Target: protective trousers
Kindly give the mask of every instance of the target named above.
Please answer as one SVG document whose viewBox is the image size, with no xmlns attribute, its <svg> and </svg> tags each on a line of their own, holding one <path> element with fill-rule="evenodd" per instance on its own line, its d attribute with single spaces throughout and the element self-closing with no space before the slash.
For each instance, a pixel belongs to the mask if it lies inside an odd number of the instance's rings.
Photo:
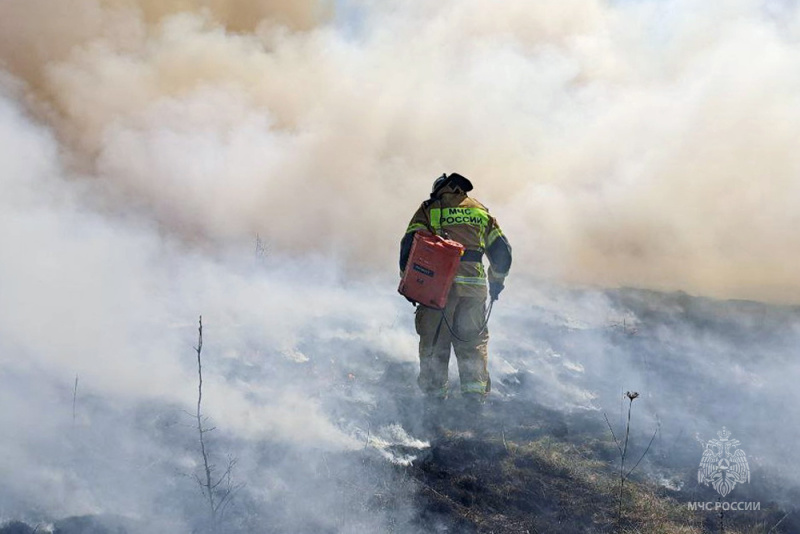
<svg viewBox="0 0 800 534">
<path fill-rule="evenodd" d="M 426 395 L 442 398 L 448 397 L 448 370 L 451 348 L 454 348 L 457 360 L 462 394 L 484 396 L 488 394 L 490 387 L 488 368 L 488 347 L 489 333 L 485 324 L 486 298 L 458 296 L 450 294 L 446 307 L 443 311 L 421 306 L 416 309 L 415 328 L 420 337 L 419 352 L 420 363 L 419 386 Z"/>
</svg>

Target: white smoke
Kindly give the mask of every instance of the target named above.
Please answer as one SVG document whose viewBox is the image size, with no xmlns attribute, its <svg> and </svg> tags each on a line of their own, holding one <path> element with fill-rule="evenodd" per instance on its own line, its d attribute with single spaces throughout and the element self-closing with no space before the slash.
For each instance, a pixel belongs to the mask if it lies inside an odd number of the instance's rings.
<svg viewBox="0 0 800 534">
<path fill-rule="evenodd" d="M 350 2 L 341 16 L 325 19 L 326 6 L 251 2 L 243 7 L 218 1 L 209 9 L 191 9 L 189 5 L 73 0 L 68 25 L 57 24 L 65 15 L 45 2 L 8 1 L 0 8 L 5 29 L 0 54 L 12 73 L 28 82 L 28 105 L 54 126 L 75 164 L 107 184 L 116 203 L 109 209 L 146 208 L 169 230 L 191 238 L 246 239 L 259 232 L 281 250 L 320 251 L 346 257 L 351 265 L 388 266 L 406 220 L 436 174 L 457 170 L 476 181 L 476 195 L 493 207 L 518 250 L 517 272 L 577 282 L 676 289 L 717 296 L 795 301 L 800 283 L 790 267 L 800 252 L 793 237 L 798 160 L 795 152 L 798 72 L 794 63 L 798 13 L 795 4 L 749 0 L 713 4 L 691 1 L 606 3 L 598 0 L 505 3 L 502 9 L 485 0 L 434 4 Z M 247 27 L 229 24 L 232 18 L 251 21 Z M 306 31 L 286 30 L 285 19 Z"/>
<path fill-rule="evenodd" d="M 315 338 L 369 345 L 403 360 L 413 354 L 413 342 L 406 332 L 381 336 L 380 327 L 388 327 L 396 314 L 390 299 L 371 303 L 363 298 L 364 287 L 354 295 L 343 292 L 327 259 L 324 270 L 313 262 L 255 266 L 249 247 L 208 256 L 159 233 L 156 227 L 134 215 L 99 213 L 91 206 L 101 184 L 68 180 L 59 160 L 58 145 L 48 130 L 34 125 L 6 96 L 0 99 L 0 158 L 4 162 L 0 216 L 0 357 L 3 398 L 0 423 L 13 438 L 0 443 L 0 470 L 15 482 L 4 497 L 16 514 L 35 504 L 54 516 L 113 511 L 148 517 L 162 498 L 156 488 L 177 475 L 159 470 L 139 472 L 134 467 L 145 460 L 161 463 L 169 456 L 169 445 L 153 442 L 152 427 L 142 428 L 129 412 L 144 403 L 190 407 L 197 394 L 196 361 L 191 348 L 197 341 L 196 314 L 205 313 L 205 414 L 239 439 L 264 440 L 333 452 L 362 447 L 359 441 L 334 423 L 312 393 L 320 384 L 292 378 L 280 367 L 281 360 L 291 364 L 300 344 Z M 318 318 L 338 314 L 359 325 L 342 332 L 342 325 L 320 326 Z M 95 462 L 108 480 L 84 472 Z M 127 445 L 97 450 L 97 440 Z M 79 377 L 76 400 L 71 399 L 73 379 Z M 257 369 L 257 374 L 242 375 L 243 369 Z M 110 486 L 125 479 L 124 490 Z M 315 355 L 324 358 L 324 350 L 315 349 Z M 165 408 L 167 414 L 183 411 Z"/>
</svg>

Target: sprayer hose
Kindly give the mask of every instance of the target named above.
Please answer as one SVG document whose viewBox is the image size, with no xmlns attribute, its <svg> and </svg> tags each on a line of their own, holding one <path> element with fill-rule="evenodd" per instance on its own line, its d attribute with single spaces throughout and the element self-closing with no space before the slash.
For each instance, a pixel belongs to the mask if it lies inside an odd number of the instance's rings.
<svg viewBox="0 0 800 534">
<path fill-rule="evenodd" d="M 455 333 L 454 328 L 452 327 L 447 319 L 444 308 L 442 311 L 442 319 L 447 327 L 452 337 L 461 342 L 468 343 L 475 341 L 481 336 L 486 329 L 493 309 L 494 299 L 490 299 L 490 303 L 487 312 L 486 316 L 480 329 L 473 339 L 463 339 Z M 438 329 L 436 338 L 438 338 Z"/>
</svg>

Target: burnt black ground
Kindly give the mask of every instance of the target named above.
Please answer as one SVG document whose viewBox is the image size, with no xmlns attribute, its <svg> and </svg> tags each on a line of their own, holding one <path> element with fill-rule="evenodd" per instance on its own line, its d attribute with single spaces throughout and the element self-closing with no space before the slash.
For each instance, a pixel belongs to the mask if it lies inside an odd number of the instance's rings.
<svg viewBox="0 0 800 534">
<path fill-rule="evenodd" d="M 282 483 L 268 502 L 256 498 L 259 480 L 238 494 L 223 530 L 227 534 L 249 533 L 388 532 L 402 534 L 437 532 L 525 533 L 614 532 L 618 499 L 615 482 L 619 456 L 603 415 L 607 415 L 619 437 L 624 429 L 624 390 L 642 393 L 633 405 L 630 458 L 639 459 L 656 427 L 661 429 L 625 489 L 623 532 L 666 533 L 718 532 L 718 519 L 714 513 L 685 511 L 687 501 L 716 501 L 715 491 L 695 481 L 703 444 L 724 426 L 731 428 L 748 453 L 752 482 L 735 488 L 735 501 L 761 501 L 759 513 L 730 512 L 725 518 L 726 532 L 744 534 L 774 534 L 800 533 L 797 452 L 798 435 L 797 348 L 800 344 L 800 309 L 635 290 L 610 291 L 566 291 L 515 303 L 500 302 L 492 321 L 491 359 L 494 389 L 480 419 L 462 408 L 458 395 L 448 400 L 436 425 L 423 418 L 423 402 L 416 385 L 417 366 L 411 354 L 407 362 L 394 361 L 372 347 L 354 345 L 353 336 L 304 338 L 301 348 L 309 361 L 287 360 L 274 351 L 258 348 L 266 360 L 262 368 L 228 368 L 225 375 L 244 380 L 269 380 L 272 373 L 302 384 L 324 405 L 327 416 L 348 432 L 357 427 L 364 449 L 333 453 L 267 440 L 253 444 L 224 435 L 225 421 L 216 421 L 215 450 L 238 452 L 245 467 Z M 118 411 L 99 398 L 92 415 L 116 421 L 131 421 L 135 431 L 178 456 L 195 453 L 196 438 L 178 406 L 140 405 L 134 413 Z M 153 458 L 164 465 L 164 508 L 178 509 L 195 533 L 204 532 L 202 504 L 192 481 L 177 476 L 172 457 Z M 44 513 L 42 523 L 53 525 L 60 534 L 157 532 L 146 526 L 106 517 L 53 518 Z M 389 426 L 399 426 L 410 438 L 428 440 L 427 448 L 393 442 L 388 457 L 416 457 L 409 465 L 393 465 L 369 438 Z M 80 461 L 97 456 L 96 437 L 85 432 L 69 448 Z M 0 527 L 0 534 L 26 534 L 33 529 L 18 523 Z M 343 318 L 336 328 L 348 334 L 364 327 Z M 308 489 L 314 490 L 314 505 L 326 514 L 308 515 Z"/>
<path fill-rule="evenodd" d="M 490 402 L 479 419 L 459 410 L 459 399 L 452 399 L 450 409 L 442 415 L 440 428 L 431 436 L 431 449 L 408 469 L 409 475 L 418 482 L 419 525 L 436 523 L 440 532 L 522 533 L 526 532 L 579 533 L 618 532 L 616 513 L 619 501 L 616 491 L 618 456 L 605 423 L 586 413 L 568 415 L 527 403 L 523 414 L 513 402 Z M 683 513 L 686 503 L 697 500 L 716 501 L 714 490 L 688 485 L 683 490 L 670 490 L 658 484 L 650 474 L 640 471 L 627 482 L 635 495 L 625 494 L 622 527 L 627 532 L 718 532 L 718 519 L 715 513 Z M 775 489 L 766 484 L 770 477 L 761 477 L 739 490 L 736 500 L 762 502 L 761 512 L 728 512 L 724 520 L 727 532 L 765 532 L 780 522 L 772 532 L 800 532 L 800 519 L 788 508 L 768 499 Z M 687 469 L 668 457 L 648 457 L 651 473 L 660 470 L 691 477 L 696 476 L 696 467 Z M 639 498 L 656 499 L 664 509 L 656 511 L 633 504 Z"/>
</svg>

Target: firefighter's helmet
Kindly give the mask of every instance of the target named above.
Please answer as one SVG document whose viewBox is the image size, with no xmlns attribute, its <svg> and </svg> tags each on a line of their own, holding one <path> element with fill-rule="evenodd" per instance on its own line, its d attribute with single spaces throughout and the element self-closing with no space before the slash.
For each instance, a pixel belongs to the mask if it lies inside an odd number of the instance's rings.
<svg viewBox="0 0 800 534">
<path fill-rule="evenodd" d="M 453 173 L 449 175 L 443 174 L 434 181 L 431 193 L 431 197 L 436 197 L 443 188 L 449 185 L 455 186 L 461 189 L 462 191 L 467 192 L 471 191 L 473 187 L 472 183 L 465 177 L 457 173 Z"/>
</svg>

